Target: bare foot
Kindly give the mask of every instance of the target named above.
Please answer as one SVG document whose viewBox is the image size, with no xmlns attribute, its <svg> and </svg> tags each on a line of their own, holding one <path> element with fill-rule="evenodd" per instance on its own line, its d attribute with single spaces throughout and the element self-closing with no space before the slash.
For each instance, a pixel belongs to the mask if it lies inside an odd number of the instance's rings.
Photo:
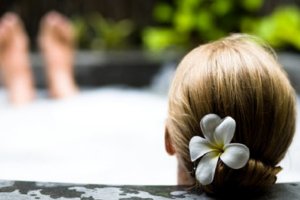
<svg viewBox="0 0 300 200">
<path fill-rule="evenodd" d="M 10 102 L 14 105 L 23 105 L 30 102 L 34 99 L 35 95 L 33 80 L 32 75 L 30 69 L 30 62 L 28 54 L 28 39 L 26 35 L 21 21 L 17 15 L 13 13 L 7 13 L 0 19 L 0 65 L 4 83 L 7 88 L 9 96 Z"/>
<path fill-rule="evenodd" d="M 78 89 L 75 82 L 73 75 L 74 53 L 74 45 L 75 41 L 74 35 L 74 31 L 72 26 L 68 19 L 56 12 L 51 12 L 42 19 L 40 27 L 39 40 L 39 45 L 46 63 L 46 69 L 49 89 L 51 97 L 58 98 L 62 98 L 74 95 L 78 92 Z"/>
<path fill-rule="evenodd" d="M 6 13 L 0 20 L 0 65 L 4 82 L 8 92 L 10 102 L 14 105 L 23 105 L 30 102 L 34 99 L 35 95 L 34 85 L 32 75 L 30 69 L 30 62 L 28 52 L 28 39 L 23 27 L 23 25 L 20 19 L 16 14 L 12 13 Z"/>
</svg>

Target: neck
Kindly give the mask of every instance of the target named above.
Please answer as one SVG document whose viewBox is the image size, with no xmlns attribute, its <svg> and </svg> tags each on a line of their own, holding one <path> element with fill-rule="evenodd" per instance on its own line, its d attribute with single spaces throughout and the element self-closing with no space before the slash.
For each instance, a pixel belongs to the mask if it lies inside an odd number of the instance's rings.
<svg viewBox="0 0 300 200">
<path fill-rule="evenodd" d="M 180 185 L 193 185 L 194 183 L 193 179 L 190 174 L 186 168 L 183 164 L 181 159 L 176 159 L 178 160 L 177 177 L 177 184 Z"/>
</svg>

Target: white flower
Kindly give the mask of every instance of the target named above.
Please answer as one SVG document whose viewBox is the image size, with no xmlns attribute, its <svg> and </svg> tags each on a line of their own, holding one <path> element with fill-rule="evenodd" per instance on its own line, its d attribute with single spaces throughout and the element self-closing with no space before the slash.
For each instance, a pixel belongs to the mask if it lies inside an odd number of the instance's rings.
<svg viewBox="0 0 300 200">
<path fill-rule="evenodd" d="M 201 129 L 205 138 L 198 136 L 194 136 L 191 140 L 189 144 L 190 155 L 193 162 L 199 158 L 202 157 L 196 169 L 195 175 L 198 181 L 203 185 L 208 185 L 213 181 L 216 168 L 219 158 L 229 167 L 233 169 L 239 169 L 245 166 L 249 159 L 250 154 L 248 147 L 242 144 L 238 143 L 230 143 L 234 135 L 236 124 L 234 119 L 230 117 L 226 117 L 222 120 L 217 114 L 206 114 L 202 119 L 200 123 Z"/>
</svg>

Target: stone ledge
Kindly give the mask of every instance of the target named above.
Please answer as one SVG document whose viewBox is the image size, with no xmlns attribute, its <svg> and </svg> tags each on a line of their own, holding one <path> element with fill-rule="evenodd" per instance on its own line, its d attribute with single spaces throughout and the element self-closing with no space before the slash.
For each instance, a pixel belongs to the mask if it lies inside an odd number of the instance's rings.
<svg viewBox="0 0 300 200">
<path fill-rule="evenodd" d="M 125 85 L 135 87 L 141 87 L 148 86 L 151 82 L 153 78 L 160 70 L 163 65 L 167 63 L 178 63 L 183 55 L 181 52 L 167 52 L 159 54 L 153 54 L 137 50 L 132 50 L 130 51 L 111 52 L 95 51 L 79 51 L 76 53 L 75 64 L 75 76 L 76 80 L 80 86 L 93 86 L 116 85 Z M 296 90 L 300 93 L 300 54 L 282 52 L 277 54 L 280 62 L 284 67 L 287 72 L 292 83 Z M 46 87 L 44 68 L 44 63 L 39 53 L 32 53 L 31 58 L 37 87 Z"/>
<path fill-rule="evenodd" d="M 290 53 L 284 53 L 284 52 L 278 54 L 278 58 L 280 62 L 284 67 L 288 75 L 291 82 L 298 94 L 300 94 L 300 54 Z"/>
<path fill-rule="evenodd" d="M 154 55 L 142 51 L 114 52 L 92 51 L 77 51 L 75 59 L 75 68 L 74 70 L 76 82 L 81 86 L 88 86 L 121 85 L 125 85 L 135 87 L 143 87 L 150 84 L 153 76 L 157 74 L 162 64 L 162 59 Z M 46 82 L 44 64 L 41 55 L 38 53 L 31 53 L 31 59 L 37 87 L 46 87 Z"/>
<path fill-rule="evenodd" d="M 65 200 L 96 200 L 103 199 L 108 200 L 127 199 L 168 200 L 177 199 L 186 200 L 190 199 L 199 200 L 211 200 L 215 199 L 202 193 L 198 194 L 188 191 L 189 188 L 177 186 L 121 186 L 99 185 L 91 185 L 69 184 L 56 183 L 34 182 L 10 181 L 1 180 L 0 183 L 0 199 L 14 200 L 43 199 L 52 200 L 56 199 Z M 300 199 L 300 183 L 287 183 L 285 184 L 277 184 L 275 185 L 263 195 L 254 199 L 261 200 L 277 200 L 284 199 L 293 200 Z"/>
</svg>

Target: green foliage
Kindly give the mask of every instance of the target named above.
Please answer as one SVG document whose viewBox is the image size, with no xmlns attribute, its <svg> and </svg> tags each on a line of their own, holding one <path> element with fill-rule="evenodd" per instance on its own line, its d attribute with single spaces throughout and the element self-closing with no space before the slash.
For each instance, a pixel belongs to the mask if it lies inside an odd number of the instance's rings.
<svg viewBox="0 0 300 200">
<path fill-rule="evenodd" d="M 286 48 L 290 46 L 296 49 L 300 49 L 300 9 L 296 7 L 287 6 L 285 7 L 279 7 L 270 15 L 262 18 L 256 19 L 249 19 L 245 18 L 242 22 L 242 31 L 252 34 L 258 35 L 269 43 L 276 48 Z"/>
<path fill-rule="evenodd" d="M 159 26 L 145 29 L 142 37 L 145 47 L 148 49 L 156 51 L 172 48 L 188 48 L 196 44 L 209 40 L 216 39 L 223 36 L 228 32 L 238 30 L 238 26 L 240 19 L 235 16 L 240 15 L 243 13 L 247 13 L 251 10 L 258 4 L 257 2 L 262 0 L 253 0 L 257 3 L 253 4 L 249 3 L 239 3 L 243 1 L 234 0 L 230 1 L 220 0 L 215 0 L 211 1 L 205 0 L 174 0 L 168 4 L 163 1 L 158 3 L 154 10 L 154 16 Z"/>
<path fill-rule="evenodd" d="M 124 49 L 130 47 L 132 41 L 139 42 L 141 39 L 145 48 L 154 51 L 159 51 L 169 49 L 182 49 L 191 48 L 201 43 L 217 39 L 234 32 L 243 32 L 257 35 L 276 48 L 287 49 L 300 50 L 300 8 L 293 6 L 278 7 L 268 15 L 262 16 L 261 8 L 263 4 L 263 0 L 163 0 L 158 0 L 153 12 L 153 17 L 155 21 L 155 25 L 137 30 L 132 21 L 126 20 L 115 21 L 102 17 L 99 13 L 95 13 L 84 16 L 77 16 L 72 19 L 76 32 L 77 39 L 80 48 L 97 49 Z M 136 38 L 141 33 L 140 38 Z"/>
<path fill-rule="evenodd" d="M 177 48 L 186 44 L 188 40 L 188 38 L 186 38 L 186 35 L 178 35 L 181 33 L 174 33 L 174 31 L 172 29 L 168 28 L 148 28 L 144 30 L 144 40 L 145 44 L 153 49 L 160 49 L 162 46 L 167 47 Z"/>
<path fill-rule="evenodd" d="M 264 17 L 258 17 L 259 12 L 263 4 L 263 0 L 198 0 L 178 0 L 168 1 L 160 0 L 155 7 L 153 15 L 157 25 L 145 29 L 142 34 L 142 38 L 145 48 L 154 51 L 159 51 L 174 48 L 190 48 L 204 42 L 217 39 L 233 32 L 247 32 L 261 37 L 275 47 L 291 47 L 300 49 L 300 12 L 298 8 L 292 6 L 279 8 L 269 15 Z"/>
<path fill-rule="evenodd" d="M 244 5 L 242 6 L 249 11 L 256 11 L 261 8 L 263 1 L 261 0 L 244 0 L 240 2 Z"/>
<path fill-rule="evenodd" d="M 173 10 L 172 9 L 168 4 L 164 3 L 160 2 L 162 3 L 160 3 L 156 6 L 154 10 L 154 14 L 153 14 L 155 19 L 158 21 L 163 22 L 167 22 L 171 20 Z"/>
<path fill-rule="evenodd" d="M 82 48 L 95 49 L 120 49 L 125 48 L 129 45 L 128 40 L 129 35 L 133 32 L 133 25 L 131 21 L 127 20 L 122 20 L 117 22 L 103 18 L 100 14 L 95 13 L 85 17 L 74 17 L 72 21 L 74 25 L 75 29 L 76 37 L 80 47 Z"/>
</svg>

